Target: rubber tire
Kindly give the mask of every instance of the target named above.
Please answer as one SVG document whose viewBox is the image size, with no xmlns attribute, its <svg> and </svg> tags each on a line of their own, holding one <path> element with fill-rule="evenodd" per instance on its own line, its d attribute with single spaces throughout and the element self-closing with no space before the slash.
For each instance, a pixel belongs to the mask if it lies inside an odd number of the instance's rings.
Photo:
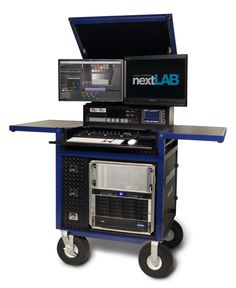
<svg viewBox="0 0 236 288">
<path fill-rule="evenodd" d="M 65 253 L 64 248 L 65 246 L 63 241 L 62 238 L 59 239 L 57 247 L 57 251 L 59 256 L 64 263 L 71 265 L 78 266 L 82 264 L 88 259 L 89 255 L 89 243 L 87 239 L 82 237 L 74 237 L 74 245 L 76 245 L 78 249 L 79 252 L 77 256 L 73 258 L 68 257 Z"/>
<path fill-rule="evenodd" d="M 156 278 L 163 278 L 167 276 L 172 272 L 173 264 L 173 257 L 171 251 L 165 246 L 161 244 L 158 245 L 158 255 L 161 259 L 162 261 L 162 265 L 159 270 L 154 270 L 149 267 L 147 263 L 147 260 L 151 253 L 151 243 L 148 243 L 142 247 L 139 253 L 139 263 L 140 267 L 144 273 L 151 277 Z"/>
<path fill-rule="evenodd" d="M 183 230 L 181 226 L 178 222 L 174 220 L 170 230 L 172 230 L 174 234 L 174 238 L 170 241 L 165 240 L 163 243 L 165 245 L 169 248 L 171 249 L 176 247 L 182 242 L 184 234 L 183 235 Z"/>
</svg>

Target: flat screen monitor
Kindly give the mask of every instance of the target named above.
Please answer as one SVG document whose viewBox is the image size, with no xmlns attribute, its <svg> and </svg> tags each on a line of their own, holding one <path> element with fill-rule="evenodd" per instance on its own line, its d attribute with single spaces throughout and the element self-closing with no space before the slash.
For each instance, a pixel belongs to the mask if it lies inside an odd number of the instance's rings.
<svg viewBox="0 0 236 288">
<path fill-rule="evenodd" d="M 83 101 L 106 102 L 119 102 L 123 101 L 123 60 L 72 60 L 59 59 L 59 100 L 68 101 Z"/>
<path fill-rule="evenodd" d="M 147 104 L 159 106 L 187 106 L 187 55 L 165 55 L 161 56 L 128 57 L 125 60 L 125 83 L 124 102 L 127 104 Z"/>
</svg>

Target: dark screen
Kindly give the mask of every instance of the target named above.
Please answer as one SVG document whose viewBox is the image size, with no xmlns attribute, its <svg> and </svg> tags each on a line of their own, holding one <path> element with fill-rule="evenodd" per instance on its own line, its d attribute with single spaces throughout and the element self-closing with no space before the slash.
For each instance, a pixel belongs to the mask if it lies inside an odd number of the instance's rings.
<svg viewBox="0 0 236 288">
<path fill-rule="evenodd" d="M 151 55 L 163 55 L 168 54 L 169 48 L 171 46 L 168 26 L 167 22 L 132 22 L 128 23 L 121 23 L 87 24 L 76 24 L 75 27 L 76 32 L 82 45 L 86 52 L 82 53 L 83 58 L 104 59 L 122 59 L 126 56 Z"/>
<path fill-rule="evenodd" d="M 125 102 L 128 103 L 138 104 L 151 103 L 159 105 L 176 106 L 186 106 L 187 102 L 187 55 L 177 56 L 170 55 L 172 56 L 165 56 L 164 58 L 152 57 L 152 59 L 131 59 L 126 61 L 126 87 L 125 96 L 126 94 Z"/>
</svg>

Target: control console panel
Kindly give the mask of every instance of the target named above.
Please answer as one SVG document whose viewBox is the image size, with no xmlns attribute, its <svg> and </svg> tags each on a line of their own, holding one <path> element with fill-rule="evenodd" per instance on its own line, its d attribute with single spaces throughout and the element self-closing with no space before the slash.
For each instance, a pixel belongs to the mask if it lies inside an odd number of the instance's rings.
<svg viewBox="0 0 236 288">
<path fill-rule="evenodd" d="M 114 105 L 106 104 L 107 105 L 99 104 L 92 103 L 84 105 L 84 125 L 95 126 L 123 126 L 132 125 L 145 126 L 150 126 L 152 125 L 156 126 L 173 125 L 173 107 L 155 108 L 146 106 L 144 107 L 136 106 Z"/>
</svg>

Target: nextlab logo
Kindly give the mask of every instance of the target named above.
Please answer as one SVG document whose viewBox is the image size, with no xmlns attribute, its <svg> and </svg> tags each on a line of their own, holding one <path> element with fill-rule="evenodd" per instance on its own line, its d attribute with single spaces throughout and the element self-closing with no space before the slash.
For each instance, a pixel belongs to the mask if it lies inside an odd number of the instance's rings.
<svg viewBox="0 0 236 288">
<path fill-rule="evenodd" d="M 143 75 L 133 76 L 133 79 L 132 84 L 135 85 L 154 85 L 161 86 L 165 85 L 170 86 L 176 86 L 180 84 L 179 75 L 177 74 L 163 74 L 163 76 L 160 76 L 159 74 L 155 74 L 151 76 Z"/>
</svg>

